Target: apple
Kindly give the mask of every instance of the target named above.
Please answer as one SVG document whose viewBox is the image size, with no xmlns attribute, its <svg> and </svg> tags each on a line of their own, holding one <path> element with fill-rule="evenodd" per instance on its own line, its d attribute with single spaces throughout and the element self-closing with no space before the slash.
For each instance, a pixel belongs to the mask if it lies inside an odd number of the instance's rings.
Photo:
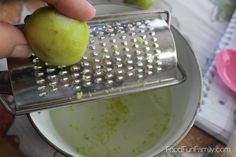
<svg viewBox="0 0 236 157">
<path fill-rule="evenodd" d="M 31 15 L 25 19 L 25 27 L 24 29 L 25 35 L 30 46 L 37 57 L 46 62 L 50 64 L 59 66 L 62 65 L 71 65 L 76 63 L 80 61 L 84 54 L 87 48 L 89 40 L 89 28 L 86 22 L 72 19 L 63 15 L 58 12 L 53 8 L 48 6 L 46 7 L 40 8 Z"/>
<path fill-rule="evenodd" d="M 125 3 L 135 5 L 141 8 L 146 9 L 150 8 L 153 4 L 154 0 L 124 0 Z"/>
</svg>

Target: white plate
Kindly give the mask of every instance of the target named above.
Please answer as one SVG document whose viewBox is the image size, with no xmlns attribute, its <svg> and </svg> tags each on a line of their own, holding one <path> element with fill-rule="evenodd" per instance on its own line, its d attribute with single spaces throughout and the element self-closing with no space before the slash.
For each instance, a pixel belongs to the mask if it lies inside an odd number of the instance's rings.
<svg viewBox="0 0 236 157">
<path fill-rule="evenodd" d="M 164 98 L 159 95 L 168 94 L 168 90 L 170 90 L 172 103 L 171 106 L 171 116 L 168 128 L 163 134 L 153 145 L 141 150 L 136 157 L 153 157 L 166 149 L 167 147 L 175 145 L 180 140 L 184 137 L 193 124 L 199 105 L 201 94 L 201 76 L 198 63 L 194 54 L 184 38 L 173 28 L 172 31 L 175 37 L 178 55 L 178 59 L 186 71 L 187 75 L 187 80 L 182 84 L 164 90 L 164 92 L 157 90 L 155 92 L 159 99 Z M 83 124 L 83 129 L 88 125 L 85 125 L 87 121 L 83 122 L 83 118 L 88 118 L 87 114 L 83 116 L 82 109 L 77 111 L 76 108 L 71 110 L 76 110 L 76 114 L 68 111 L 72 108 L 68 107 L 63 109 L 50 110 L 46 110 L 39 113 L 38 112 L 32 113 L 29 115 L 36 128 L 45 138 L 49 143 L 62 152 L 71 156 L 81 157 L 76 151 L 75 145 L 81 141 L 81 135 L 76 135 L 75 130 L 81 130 L 77 127 L 64 127 L 72 124 Z M 127 6 L 115 5 L 110 4 L 108 5 L 101 5 L 97 6 L 97 14 L 103 14 L 136 10 L 135 8 L 125 7 Z M 143 112 L 136 111 L 138 115 L 143 116 L 141 119 L 148 121 L 151 115 L 144 107 Z M 149 94 L 144 102 L 149 103 L 149 104 L 142 104 L 149 107 L 156 104 L 148 99 L 151 99 Z M 140 117 L 135 117 L 139 119 L 134 123 L 135 128 L 138 124 L 146 125 L 140 121 Z M 137 135 L 143 131 L 138 130 L 133 132 L 135 137 L 139 137 L 143 134 Z M 124 142 L 123 145 L 128 148 L 131 146 Z M 131 155 L 124 154 L 122 155 L 132 157 Z M 160 100 L 163 104 L 163 101 L 171 101 L 169 100 Z M 134 127 L 130 123 L 130 128 Z M 145 99 L 144 97 L 140 96 L 138 97 Z M 56 114 L 58 118 L 54 118 Z M 92 122 L 88 122 L 90 126 Z M 129 131 L 133 129 L 128 128 Z M 84 136 L 85 139 L 89 137 Z M 130 137 L 125 137 L 129 139 Z"/>
</svg>

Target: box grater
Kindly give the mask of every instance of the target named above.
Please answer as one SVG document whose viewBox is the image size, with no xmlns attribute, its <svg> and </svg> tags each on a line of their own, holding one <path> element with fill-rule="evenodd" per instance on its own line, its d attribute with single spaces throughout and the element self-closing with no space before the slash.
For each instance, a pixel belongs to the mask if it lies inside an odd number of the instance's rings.
<svg viewBox="0 0 236 157">
<path fill-rule="evenodd" d="M 142 91 L 174 85 L 181 83 L 186 79 L 186 75 L 183 69 L 178 62 L 176 49 L 174 39 L 170 29 L 170 14 L 166 11 L 136 11 L 127 13 L 107 15 L 97 17 L 89 22 L 90 30 L 90 38 L 89 45 L 85 54 L 80 62 L 74 65 L 57 67 L 44 62 L 35 56 L 27 59 L 8 59 L 8 66 L 9 70 L 0 73 L 1 88 L 0 89 L 1 95 L 0 99 L 3 105 L 11 112 L 15 114 L 24 114 L 34 111 L 68 105 L 78 104 L 90 101 L 95 101 Z"/>
</svg>

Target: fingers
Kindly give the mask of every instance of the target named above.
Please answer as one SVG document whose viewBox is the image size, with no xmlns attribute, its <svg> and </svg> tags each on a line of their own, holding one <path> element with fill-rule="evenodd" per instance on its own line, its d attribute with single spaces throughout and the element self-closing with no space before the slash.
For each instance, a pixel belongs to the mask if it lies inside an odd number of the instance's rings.
<svg viewBox="0 0 236 157">
<path fill-rule="evenodd" d="M 0 58 L 11 57 L 29 57 L 31 54 L 31 50 L 27 44 L 27 42 L 22 32 L 13 26 L 10 25 L 5 23 L 0 22 Z"/>
<path fill-rule="evenodd" d="M 84 20 L 86 21 L 91 19 L 95 16 L 96 12 L 95 8 L 86 0 L 43 0 L 46 2 L 52 5 L 59 11 L 65 15 L 75 19 Z"/>
<path fill-rule="evenodd" d="M 0 22 L 0 58 L 11 57 L 27 57 L 31 55 L 31 50 L 28 45 L 26 40 L 22 32 L 13 26 L 10 25 L 5 23 Z M 52 5 L 59 11 L 67 16 L 68 16 L 75 19 L 85 20 L 89 20 L 95 16 L 96 11 L 94 7 L 86 0 L 43 0 L 46 2 Z"/>
</svg>

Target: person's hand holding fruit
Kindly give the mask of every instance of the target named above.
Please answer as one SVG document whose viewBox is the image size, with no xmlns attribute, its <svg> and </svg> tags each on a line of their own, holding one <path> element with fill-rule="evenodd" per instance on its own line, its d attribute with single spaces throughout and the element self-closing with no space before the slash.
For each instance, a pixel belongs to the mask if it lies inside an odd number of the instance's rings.
<svg viewBox="0 0 236 157">
<path fill-rule="evenodd" d="M 11 25 L 6 23 L 0 22 L 0 58 L 11 57 L 26 57 L 30 56 L 32 51 L 22 31 L 19 30 L 15 27 Z M 95 16 L 95 8 L 86 0 L 65 0 L 67 1 L 61 0 L 43 0 L 46 2 L 57 10 L 64 15 L 77 20 L 81 20 L 85 21 L 89 20 Z M 44 22 L 43 18 L 45 17 L 42 17 L 42 21 L 41 22 L 46 25 L 46 19 Z"/>
</svg>

